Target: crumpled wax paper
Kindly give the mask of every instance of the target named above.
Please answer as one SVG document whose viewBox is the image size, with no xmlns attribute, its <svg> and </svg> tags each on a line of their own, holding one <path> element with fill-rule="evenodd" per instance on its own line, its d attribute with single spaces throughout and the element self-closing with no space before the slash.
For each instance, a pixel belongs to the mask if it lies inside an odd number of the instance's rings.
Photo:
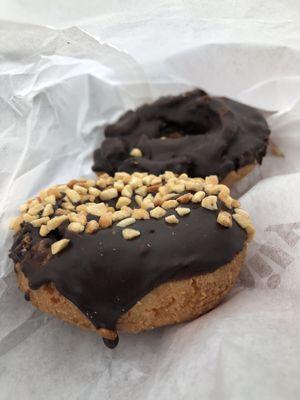
<svg viewBox="0 0 300 400">
<path fill-rule="evenodd" d="M 299 6 L 292 2 L 225 1 L 214 7 L 215 2 L 177 1 L 128 2 L 128 7 L 116 0 L 110 4 L 53 1 L 51 10 L 35 0 L 26 2 L 4 0 L 0 7 L 0 220 L 0 387 L 0 399 L 132 399 L 226 399 L 299 399 L 300 321 L 298 317 L 300 302 L 300 275 L 298 258 L 300 254 L 300 73 Z M 92 150 L 102 141 L 104 125 L 113 121 L 124 111 L 165 94 L 176 93 L 198 86 L 214 94 L 225 95 L 263 109 L 272 131 L 272 141 L 285 157 L 274 156 L 270 148 L 262 166 L 233 188 L 241 197 L 242 206 L 250 212 L 257 230 L 255 240 L 250 244 L 247 259 L 236 287 L 219 307 L 193 322 L 132 336 L 121 333 L 119 346 L 112 351 L 104 347 L 98 336 L 78 329 L 35 310 L 18 291 L 7 254 L 12 238 L 8 228 L 8 220 L 16 214 L 18 205 L 45 187 L 74 178 L 91 174 Z M 37 25 L 48 24 L 53 28 Z"/>
</svg>

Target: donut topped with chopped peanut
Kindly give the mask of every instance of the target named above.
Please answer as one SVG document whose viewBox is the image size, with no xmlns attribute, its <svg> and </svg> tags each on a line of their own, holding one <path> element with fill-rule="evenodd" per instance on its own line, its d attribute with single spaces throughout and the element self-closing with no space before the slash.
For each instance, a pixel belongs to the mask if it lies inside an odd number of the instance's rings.
<svg viewBox="0 0 300 400">
<path fill-rule="evenodd" d="M 16 264 L 17 270 L 26 279 L 27 289 L 32 295 L 46 285 L 50 285 L 85 317 L 95 330 L 100 330 L 104 338 L 115 340 L 117 334 L 112 335 L 108 332 L 115 332 L 121 318 L 146 295 L 163 284 L 180 281 L 212 273 L 231 262 L 244 248 L 255 232 L 248 213 L 241 208 L 239 202 L 231 197 L 229 187 L 219 183 L 216 175 L 204 178 L 190 178 L 186 174 L 176 175 L 172 172 L 167 171 L 158 176 L 142 172 L 118 172 L 113 176 L 103 174 L 95 180 L 91 179 L 72 180 L 67 184 L 58 185 L 41 191 L 36 198 L 29 200 L 20 207 L 20 214 L 10 223 L 15 232 L 14 242 L 9 254 Z M 36 306 L 44 309 L 36 299 Z"/>
</svg>

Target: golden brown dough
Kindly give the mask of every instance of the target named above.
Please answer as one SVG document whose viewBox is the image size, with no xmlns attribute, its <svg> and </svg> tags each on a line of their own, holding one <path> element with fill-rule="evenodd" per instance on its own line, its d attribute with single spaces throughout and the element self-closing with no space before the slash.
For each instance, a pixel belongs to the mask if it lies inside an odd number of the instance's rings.
<svg viewBox="0 0 300 400">
<path fill-rule="evenodd" d="M 237 278 L 246 253 L 246 244 L 243 250 L 237 254 L 231 262 L 211 273 L 196 276 L 192 278 L 165 283 L 154 289 L 140 300 L 128 311 L 120 317 L 117 326 L 118 330 L 134 333 L 167 325 L 191 320 L 207 312 L 217 306 L 233 286 Z M 116 338 L 116 333 L 107 329 L 97 329 L 76 306 L 58 292 L 53 284 L 47 284 L 36 290 L 30 290 L 27 279 L 20 269 L 20 264 L 16 263 L 16 271 L 19 288 L 28 295 L 33 305 L 42 311 L 50 314 L 79 327 L 93 331 L 108 339 Z"/>
<path fill-rule="evenodd" d="M 235 183 L 237 182 L 252 172 L 256 165 L 257 164 L 250 164 L 243 167 L 236 171 L 232 171 L 223 179 L 221 183 L 226 185 L 230 187 Z"/>
</svg>

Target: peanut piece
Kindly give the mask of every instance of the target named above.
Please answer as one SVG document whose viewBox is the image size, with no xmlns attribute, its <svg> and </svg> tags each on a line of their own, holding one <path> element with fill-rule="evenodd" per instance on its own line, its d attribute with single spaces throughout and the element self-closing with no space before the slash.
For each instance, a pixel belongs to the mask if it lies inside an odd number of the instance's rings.
<svg viewBox="0 0 300 400">
<path fill-rule="evenodd" d="M 181 196 L 177 198 L 177 201 L 182 204 L 185 204 L 190 202 L 193 196 L 191 193 L 187 193 L 183 195 L 181 195 Z"/>
<path fill-rule="evenodd" d="M 197 182 L 193 180 L 189 181 L 187 181 L 185 182 L 185 186 L 187 191 L 193 191 L 197 192 L 202 190 L 204 185 L 200 182 Z"/>
<path fill-rule="evenodd" d="M 99 226 L 103 229 L 105 229 L 111 226 L 113 221 L 112 220 L 112 215 L 110 213 L 106 213 L 101 216 L 99 220 Z"/>
<path fill-rule="evenodd" d="M 232 219 L 231 214 L 225 211 L 221 211 L 218 215 L 217 220 L 217 222 L 221 225 L 225 227 L 231 227 L 232 225 Z"/>
<path fill-rule="evenodd" d="M 245 215 L 237 214 L 233 214 L 232 216 L 235 221 L 244 229 L 246 229 L 248 225 L 252 224 L 251 223 L 248 217 L 243 216 Z"/>
<path fill-rule="evenodd" d="M 73 191 L 74 189 L 77 193 L 82 194 L 83 194 L 83 195 L 88 193 L 88 190 L 84 187 L 77 184 L 76 183 L 73 187 Z"/>
<path fill-rule="evenodd" d="M 143 186 L 143 183 L 141 178 L 133 177 L 132 177 L 129 182 L 130 187 L 134 190 L 141 186 Z"/>
<path fill-rule="evenodd" d="M 205 179 L 205 184 L 218 185 L 219 181 L 217 176 L 215 175 L 209 175 L 211 176 L 207 176 Z"/>
<path fill-rule="evenodd" d="M 75 210 L 75 206 L 70 202 L 69 201 L 62 203 L 62 207 L 63 209 L 72 211 Z"/>
<path fill-rule="evenodd" d="M 62 239 L 56 242 L 51 245 L 51 252 L 53 256 L 61 251 L 69 244 L 70 240 L 68 239 Z"/>
<path fill-rule="evenodd" d="M 133 194 L 133 191 L 130 185 L 126 185 L 123 189 L 122 188 L 121 195 L 126 197 L 131 198 Z"/>
<path fill-rule="evenodd" d="M 86 215 L 82 213 L 76 214 L 78 213 L 71 213 L 67 215 L 69 216 L 68 217 L 70 222 L 78 222 L 83 225 L 86 225 L 87 221 Z"/>
<path fill-rule="evenodd" d="M 60 226 L 63 222 L 67 220 L 69 218 L 65 215 L 61 215 L 63 216 L 58 216 L 51 219 L 47 222 L 47 227 L 49 231 L 54 230 Z"/>
<path fill-rule="evenodd" d="M 204 188 L 205 192 L 209 195 L 215 195 L 219 193 L 219 190 L 217 185 L 210 184 L 206 184 Z"/>
<path fill-rule="evenodd" d="M 124 184 L 122 181 L 116 181 L 114 184 L 114 188 L 118 190 L 118 192 L 121 192 L 125 185 Z"/>
<path fill-rule="evenodd" d="M 112 219 L 115 223 L 115 221 L 119 221 L 126 218 L 130 217 L 131 214 L 127 211 L 123 209 L 122 210 L 116 211 L 112 214 Z"/>
<path fill-rule="evenodd" d="M 178 204 L 177 200 L 166 200 L 168 201 L 164 201 L 162 204 L 162 207 L 165 209 L 175 208 L 179 205 Z"/>
<path fill-rule="evenodd" d="M 183 207 L 178 207 L 174 210 L 178 213 L 179 216 L 184 216 L 189 214 L 191 210 L 189 208 Z"/>
<path fill-rule="evenodd" d="M 46 225 L 42 225 L 40 228 L 39 232 L 40 236 L 44 237 L 47 236 L 50 231 L 49 230 Z"/>
<path fill-rule="evenodd" d="M 101 178 L 98 179 L 97 183 L 96 183 L 99 188 L 100 186 L 100 189 L 105 189 L 107 185 L 106 180 L 107 179 L 105 179 L 101 177 Z"/>
<path fill-rule="evenodd" d="M 133 148 L 130 153 L 130 156 L 135 157 L 141 157 L 143 156 L 142 151 L 138 148 Z"/>
<path fill-rule="evenodd" d="M 77 222 L 72 222 L 68 225 L 67 229 L 70 231 L 77 233 L 83 232 L 85 228 L 81 223 Z"/>
<path fill-rule="evenodd" d="M 150 217 L 148 211 L 144 209 L 140 208 L 138 209 L 134 209 L 131 215 L 131 216 L 137 220 L 143 220 L 150 219 Z"/>
<path fill-rule="evenodd" d="M 145 210 L 154 208 L 155 206 L 153 202 L 149 200 L 145 199 L 141 202 L 140 207 L 144 209 L 145 209 Z"/>
<path fill-rule="evenodd" d="M 53 214 L 54 212 L 54 210 L 52 204 L 46 204 L 46 205 L 43 211 L 42 216 L 45 217 Z"/>
<path fill-rule="evenodd" d="M 199 203 L 203 200 L 205 196 L 205 192 L 203 191 L 199 191 L 197 192 L 193 195 L 191 200 L 192 200 L 193 203 Z"/>
<path fill-rule="evenodd" d="M 92 203 L 86 205 L 86 209 L 88 213 L 97 216 L 101 216 L 107 212 L 107 208 L 105 204 L 103 203 Z"/>
<path fill-rule="evenodd" d="M 135 193 L 139 195 L 144 197 L 145 196 L 147 195 L 148 191 L 148 190 L 147 186 L 144 185 L 139 187 L 135 190 Z"/>
<path fill-rule="evenodd" d="M 18 232 L 19 231 L 21 227 L 20 225 L 21 225 L 23 221 L 23 217 L 20 216 L 13 218 L 10 223 L 8 227 L 16 232 Z"/>
<path fill-rule="evenodd" d="M 176 217 L 175 215 L 170 215 L 166 217 L 165 216 L 165 221 L 170 224 L 175 224 L 179 223 L 179 221 Z"/>
<path fill-rule="evenodd" d="M 124 219 L 117 223 L 116 226 L 123 228 L 127 227 L 127 226 L 131 225 L 136 222 L 136 219 L 131 217 Z"/>
<path fill-rule="evenodd" d="M 127 197 L 123 196 L 125 197 L 120 196 L 122 197 L 119 197 L 118 202 L 117 200 L 116 207 L 117 209 L 121 209 L 123 206 L 127 206 L 131 203 L 131 199 Z"/>
<path fill-rule="evenodd" d="M 166 211 L 164 209 L 158 206 L 158 207 L 155 208 L 150 211 L 150 216 L 156 219 L 159 219 L 163 217 L 164 215 L 165 217 Z"/>
<path fill-rule="evenodd" d="M 120 180 L 124 183 L 127 184 L 131 178 L 130 174 L 129 174 L 125 172 L 116 172 L 115 174 L 115 178 L 116 180 Z"/>
<path fill-rule="evenodd" d="M 44 217 L 37 219 L 30 222 L 34 227 L 41 227 L 42 224 L 46 224 L 49 220 L 51 218 L 47 217 Z"/>
<path fill-rule="evenodd" d="M 101 200 L 106 201 L 110 200 L 114 198 L 118 197 L 118 193 L 117 189 L 113 188 L 109 188 L 102 191 L 100 196 Z"/>
<path fill-rule="evenodd" d="M 24 214 L 23 217 L 24 221 L 26 222 L 30 222 L 34 220 L 39 218 L 39 216 L 37 215 Z"/>
<path fill-rule="evenodd" d="M 78 203 L 81 199 L 81 195 L 74 190 L 72 189 L 66 189 L 66 194 L 68 198 L 69 198 L 72 203 Z"/>
<path fill-rule="evenodd" d="M 85 229 L 85 233 L 91 234 L 98 230 L 99 229 L 99 225 L 97 221 L 93 220 L 89 221 L 86 225 Z"/>
<path fill-rule="evenodd" d="M 33 206 L 28 209 L 28 214 L 32 215 L 36 215 L 40 213 L 39 212 L 43 210 L 43 205 L 39 204 Z"/>
<path fill-rule="evenodd" d="M 141 206 L 143 200 L 142 196 L 138 195 L 135 195 L 135 201 L 137 204 L 137 205 Z"/>
<path fill-rule="evenodd" d="M 133 229 L 129 228 L 125 228 L 122 232 L 123 238 L 127 240 L 131 240 L 139 236 L 140 236 L 140 231 Z"/>
<path fill-rule="evenodd" d="M 218 208 L 217 203 L 217 196 L 211 195 L 204 198 L 201 203 L 201 206 L 207 209 L 212 210 L 216 210 Z"/>
<path fill-rule="evenodd" d="M 101 192 L 100 190 L 94 187 L 89 187 L 88 191 L 89 193 L 90 194 L 96 197 L 100 196 Z"/>
</svg>

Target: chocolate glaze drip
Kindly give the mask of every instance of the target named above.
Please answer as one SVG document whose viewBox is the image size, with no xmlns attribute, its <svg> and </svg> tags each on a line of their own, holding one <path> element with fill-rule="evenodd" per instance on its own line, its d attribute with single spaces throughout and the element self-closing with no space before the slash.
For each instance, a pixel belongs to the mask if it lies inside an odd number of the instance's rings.
<svg viewBox="0 0 300 400">
<path fill-rule="evenodd" d="M 114 226 L 108 229 L 99 230 L 93 234 L 77 234 L 67 230 L 67 222 L 44 238 L 39 236 L 38 229 L 27 223 L 23 225 L 22 230 L 16 235 L 10 254 L 11 258 L 16 262 L 20 262 L 22 271 L 28 279 L 30 288 L 37 289 L 43 285 L 52 282 L 60 293 L 76 305 L 97 328 L 115 329 L 119 317 L 128 310 L 139 300 L 157 286 L 170 280 L 181 279 L 211 272 L 231 261 L 238 252 L 242 250 L 247 233 L 234 222 L 231 228 L 225 228 L 216 222 L 216 211 L 210 211 L 194 204 L 184 205 L 192 208 L 191 213 L 181 219 L 178 225 L 169 225 L 162 219 L 137 220 L 133 227 L 141 232 L 140 237 L 130 241 L 123 240 L 120 227 Z M 69 246 L 55 256 L 51 256 L 50 247 L 53 242 L 64 237 L 71 240 Z M 117 343 L 109 343 L 111 347 Z"/>
<path fill-rule="evenodd" d="M 266 151 L 268 137 L 270 132 L 264 117 L 255 109 L 226 98 L 218 97 L 211 97 L 202 90 L 198 89 L 179 96 L 164 97 L 151 104 L 147 104 L 140 107 L 135 111 L 128 111 L 115 123 L 106 127 L 105 132 L 106 139 L 102 143 L 101 147 L 94 152 L 94 171 L 104 171 L 110 173 L 118 171 L 145 171 L 156 174 L 162 173 L 166 170 L 170 170 L 176 173 L 186 173 L 191 177 L 217 174 L 221 180 L 230 172 L 256 162 L 261 163 Z M 143 157 L 135 158 L 128 155 L 135 146 L 143 152 Z"/>
</svg>

